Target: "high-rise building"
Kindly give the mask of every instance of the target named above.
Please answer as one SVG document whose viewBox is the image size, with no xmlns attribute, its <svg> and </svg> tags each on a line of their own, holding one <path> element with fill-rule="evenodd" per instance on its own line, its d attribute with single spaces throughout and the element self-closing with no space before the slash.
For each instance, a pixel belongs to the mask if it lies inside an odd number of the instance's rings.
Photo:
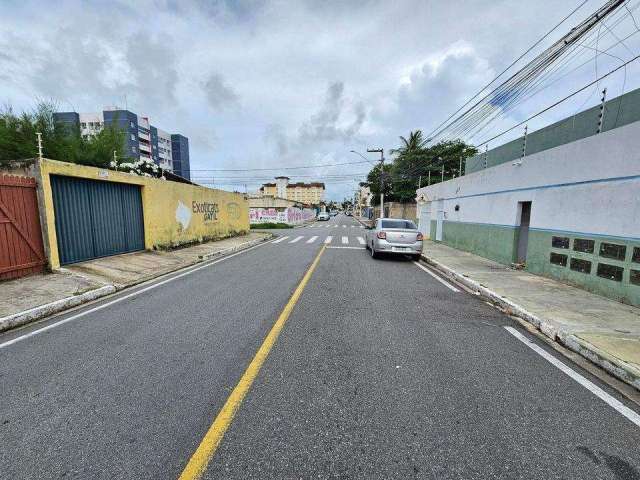
<svg viewBox="0 0 640 480">
<path fill-rule="evenodd" d="M 135 159 L 144 159 L 151 160 L 160 167 L 184 178 L 190 179 L 189 149 L 188 138 L 180 134 L 171 134 L 150 124 L 148 117 L 140 116 L 127 110 L 116 107 L 107 107 L 100 113 L 55 112 L 53 116 L 56 123 L 72 126 L 79 129 L 80 133 L 83 137 L 95 135 L 106 126 L 115 126 L 121 129 L 125 134 L 125 155 Z"/>
</svg>

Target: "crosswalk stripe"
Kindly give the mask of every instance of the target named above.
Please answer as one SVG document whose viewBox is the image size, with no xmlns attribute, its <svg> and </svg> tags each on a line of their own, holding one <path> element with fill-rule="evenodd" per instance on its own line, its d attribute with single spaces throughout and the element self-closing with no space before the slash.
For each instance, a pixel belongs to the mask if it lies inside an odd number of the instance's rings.
<svg viewBox="0 0 640 480">
<path fill-rule="evenodd" d="M 365 227 L 362 225 L 359 226 L 360 229 L 364 229 Z"/>
<path fill-rule="evenodd" d="M 324 241 L 325 244 L 328 244 L 332 242 L 332 236 L 327 236 Z"/>
<path fill-rule="evenodd" d="M 312 243 L 319 237 L 317 236 L 312 236 L 308 241 L 307 239 L 306 243 Z"/>
<path fill-rule="evenodd" d="M 288 236 L 283 236 L 276 240 L 271 243 L 279 243 L 287 239 L 288 238 L 290 237 Z"/>
<path fill-rule="evenodd" d="M 299 236 L 289 242 L 287 243 L 295 243 L 302 239 L 303 237 L 304 236 Z"/>
<path fill-rule="evenodd" d="M 365 241 L 363 237 L 358 236 L 357 239 L 360 244 L 363 245 L 365 244 Z"/>
<path fill-rule="evenodd" d="M 349 242 L 349 240 L 347 236 L 342 236 L 342 243 L 344 244 L 348 244 Z"/>
<path fill-rule="evenodd" d="M 343 225 L 342 224 L 343 228 L 347 228 L 347 225 Z"/>
</svg>

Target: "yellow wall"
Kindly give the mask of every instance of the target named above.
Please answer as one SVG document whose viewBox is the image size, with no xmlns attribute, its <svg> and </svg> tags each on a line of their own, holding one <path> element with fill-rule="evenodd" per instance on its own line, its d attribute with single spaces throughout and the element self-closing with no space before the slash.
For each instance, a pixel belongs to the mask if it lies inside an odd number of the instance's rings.
<svg viewBox="0 0 640 480">
<path fill-rule="evenodd" d="M 50 175 L 59 175 L 139 185 L 141 189 L 145 234 L 145 248 L 149 249 L 170 247 L 182 244 L 227 237 L 247 232 L 249 228 L 249 210 L 247 198 L 240 194 L 197 186 L 74 164 L 45 159 L 40 162 L 41 193 L 45 216 L 45 239 L 48 244 L 50 267 L 54 269 L 60 267 L 55 228 L 55 218 L 50 180 Z M 216 215 L 208 215 L 200 210 L 203 203 L 209 204 L 204 210 L 217 207 Z"/>
</svg>

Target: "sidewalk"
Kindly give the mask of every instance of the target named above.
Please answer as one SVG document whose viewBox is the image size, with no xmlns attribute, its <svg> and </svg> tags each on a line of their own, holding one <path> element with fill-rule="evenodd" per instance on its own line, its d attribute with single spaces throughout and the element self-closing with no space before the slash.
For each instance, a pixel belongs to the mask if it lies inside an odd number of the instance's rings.
<svg viewBox="0 0 640 480">
<path fill-rule="evenodd" d="M 423 259 L 440 271 L 501 306 L 511 313 L 535 325 L 541 332 L 600 366 L 610 373 L 640 390 L 640 309 L 622 304 L 554 280 L 513 269 L 499 263 L 425 239 Z"/>
<path fill-rule="evenodd" d="M 0 290 L 0 332 L 81 304 L 157 277 L 221 255 L 232 253 L 259 243 L 271 237 L 271 233 L 259 232 L 251 232 L 245 235 L 169 251 L 144 251 L 101 258 L 68 266 L 55 273 L 30 276 L 2 283 Z"/>
</svg>

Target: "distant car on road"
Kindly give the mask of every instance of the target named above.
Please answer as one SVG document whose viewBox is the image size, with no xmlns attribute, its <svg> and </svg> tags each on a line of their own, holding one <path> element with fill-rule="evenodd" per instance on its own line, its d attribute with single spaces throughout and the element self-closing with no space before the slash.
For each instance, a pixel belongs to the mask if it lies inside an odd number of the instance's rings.
<svg viewBox="0 0 640 480">
<path fill-rule="evenodd" d="M 320 212 L 318 215 L 317 220 L 320 221 L 328 221 L 330 218 L 329 214 L 326 212 Z"/>
<path fill-rule="evenodd" d="M 352 216 L 353 214 L 354 213 L 350 210 L 347 210 L 346 213 L 347 216 Z"/>
<path fill-rule="evenodd" d="M 330 213 L 330 216 L 333 217 L 337 216 L 338 212 L 336 210 L 332 210 Z"/>
<path fill-rule="evenodd" d="M 414 222 L 403 219 L 397 219 L 386 218 L 382 219 L 377 219 L 375 225 L 367 230 L 367 237 L 366 248 L 370 250 L 372 258 L 377 258 L 380 253 L 402 254 L 408 255 L 417 260 L 420 258 L 423 247 L 423 235 L 418 230 Z"/>
</svg>

